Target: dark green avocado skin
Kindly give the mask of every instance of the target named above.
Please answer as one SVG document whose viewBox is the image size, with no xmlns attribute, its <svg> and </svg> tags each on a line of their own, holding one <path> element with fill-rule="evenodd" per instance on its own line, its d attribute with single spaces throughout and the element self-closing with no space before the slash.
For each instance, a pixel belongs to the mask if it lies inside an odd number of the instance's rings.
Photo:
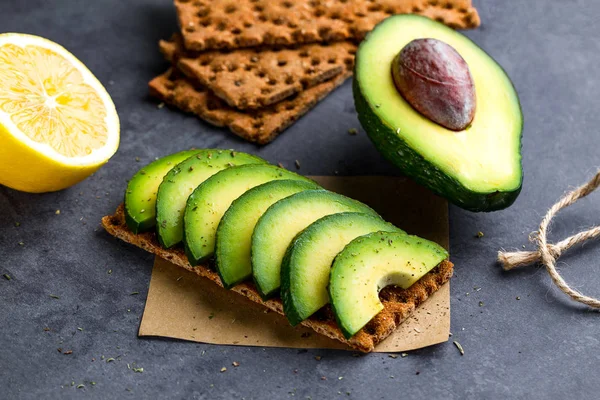
<svg viewBox="0 0 600 400">
<path fill-rule="evenodd" d="M 401 170 L 403 174 L 442 197 L 447 199 L 454 204 L 464 209 L 475 212 L 487 212 L 500 210 L 509 207 L 517 198 L 521 190 L 523 178 L 521 169 L 521 175 L 518 187 L 512 191 L 498 191 L 490 193 L 481 193 L 472 191 L 425 159 L 413 149 L 391 129 L 385 126 L 374 112 L 360 90 L 358 80 L 354 77 L 353 84 L 353 94 L 359 121 L 379 152 Z M 519 153 L 521 152 L 522 140 L 522 132 L 519 136 Z"/>
</svg>

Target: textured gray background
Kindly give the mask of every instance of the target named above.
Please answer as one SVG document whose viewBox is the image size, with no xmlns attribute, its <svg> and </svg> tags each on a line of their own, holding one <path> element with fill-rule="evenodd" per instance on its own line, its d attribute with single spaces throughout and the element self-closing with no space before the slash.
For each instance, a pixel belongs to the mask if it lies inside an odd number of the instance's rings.
<svg viewBox="0 0 600 400">
<path fill-rule="evenodd" d="M 297 158 L 304 174 L 395 174 L 394 169 L 378 155 L 362 130 L 358 136 L 347 135 L 348 128 L 359 128 L 348 82 L 268 147 L 258 148 L 182 113 L 158 108 L 146 95 L 147 80 L 167 67 L 156 49 L 158 39 L 167 37 L 177 27 L 170 0 L 97 0 L 1 0 L 0 5 L 0 30 L 39 34 L 59 42 L 81 59 L 103 82 L 114 99 L 121 118 L 123 142 L 116 156 L 93 177 L 70 189 L 54 194 L 30 195 L 0 187 L 0 274 L 9 273 L 13 279 L 9 282 L 0 276 L 0 398 L 258 398 L 448 398 L 597 398 L 600 386 L 597 374 L 599 359 L 600 316 L 568 301 L 552 284 L 544 271 L 534 268 L 508 274 L 502 273 L 494 261 L 497 249 L 521 247 L 545 211 L 567 188 L 587 180 L 598 166 L 600 73 L 599 2 L 579 0 L 476 0 L 484 25 L 467 33 L 505 67 L 519 91 L 526 120 L 523 147 L 525 179 L 522 195 L 511 209 L 491 214 L 473 214 L 451 207 L 451 255 L 457 267 L 452 287 L 452 333 L 466 351 L 462 358 L 451 342 L 413 352 L 404 358 L 391 359 L 384 353 L 356 358 L 346 352 L 214 346 L 159 339 L 138 339 L 136 335 L 150 277 L 152 256 L 115 240 L 99 229 L 99 218 L 113 210 L 121 200 L 126 181 L 143 163 L 192 145 L 231 148 L 252 152 L 290 167 Z M 591 242 L 581 251 L 562 259 L 560 266 L 569 282 L 586 293 L 600 296 L 597 262 L 600 248 Z M 599 221 L 596 195 L 560 215 L 550 236 L 556 240 Z M 134 373 L 126 363 L 145 368 L 143 373 Z M 118 359 L 110 364 L 100 360 L 101 355 Z M 71 355 L 58 354 L 57 347 L 74 351 Z M 486 234 L 481 240 L 473 237 L 480 229 Z M 86 384 L 81 390 L 69 385 Z"/>
</svg>

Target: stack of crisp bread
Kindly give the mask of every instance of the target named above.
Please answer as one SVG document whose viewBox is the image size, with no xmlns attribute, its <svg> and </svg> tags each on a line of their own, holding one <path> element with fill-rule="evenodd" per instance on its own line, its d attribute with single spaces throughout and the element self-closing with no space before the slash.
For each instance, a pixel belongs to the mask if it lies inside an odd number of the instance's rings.
<svg viewBox="0 0 600 400">
<path fill-rule="evenodd" d="M 171 64 L 170 70 L 149 81 L 150 93 L 162 101 L 184 111 L 189 112 L 214 125 L 228 128 L 243 139 L 260 144 L 267 144 L 351 76 L 357 45 L 375 25 L 390 15 L 412 13 L 423 15 L 458 29 L 474 28 L 480 24 L 478 13 L 469 0 L 175 0 L 180 30 L 169 39 L 160 41 L 160 51 Z"/>
</svg>

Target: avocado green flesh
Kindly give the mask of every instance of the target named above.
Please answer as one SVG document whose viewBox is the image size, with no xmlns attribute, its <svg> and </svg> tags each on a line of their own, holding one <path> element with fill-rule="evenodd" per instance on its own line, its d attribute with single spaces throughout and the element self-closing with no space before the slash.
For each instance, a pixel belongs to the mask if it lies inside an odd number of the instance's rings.
<svg viewBox="0 0 600 400">
<path fill-rule="evenodd" d="M 159 241 L 163 247 L 168 248 L 173 246 L 182 241 L 183 235 L 183 215 L 187 200 L 195 188 L 211 176 L 220 171 L 235 165 L 254 164 L 265 164 L 266 160 L 244 153 L 228 150 L 206 149 L 183 161 L 168 172 L 164 178 L 158 189 L 156 204 L 157 233 Z"/>
<path fill-rule="evenodd" d="M 260 218 L 254 230 L 251 248 L 253 278 L 259 292 L 263 298 L 269 298 L 275 295 L 279 291 L 281 280 L 281 265 L 287 249 L 294 238 L 303 230 L 317 220 L 327 215 L 345 212 L 360 212 L 376 216 L 378 214 L 366 205 L 357 201 L 335 193 L 324 190 L 309 190 L 291 196 L 279 201 L 270 207 Z"/>
<path fill-rule="evenodd" d="M 127 225 L 132 232 L 136 234 L 140 232 L 147 231 L 154 227 L 156 223 L 156 200 L 158 189 L 165 175 L 175 166 L 190 157 L 201 151 L 199 150 L 184 151 L 161 158 L 145 166 L 136 173 L 129 182 L 127 188 L 124 201 L 125 205 L 125 215 Z"/>
<path fill-rule="evenodd" d="M 403 232 L 402 230 L 376 216 L 359 213 L 340 213 L 324 217 L 316 221 L 298 235 L 288 248 L 281 267 L 281 293 L 285 314 L 291 324 L 295 326 L 329 303 L 329 295 L 327 291 L 331 266 L 337 254 L 341 252 L 347 244 L 356 238 L 376 231 L 397 232 Z"/>
<path fill-rule="evenodd" d="M 215 253 L 216 269 L 225 288 L 230 288 L 252 276 L 251 263 L 251 244 L 252 234 L 258 220 L 271 205 L 280 200 L 296 193 L 307 190 L 320 188 L 316 183 L 311 182 L 288 180 L 278 180 L 263 184 L 251 189 L 235 200 L 223 216 L 219 224 L 216 235 Z"/>
<path fill-rule="evenodd" d="M 353 91 L 359 120 L 378 149 L 407 175 L 464 208 L 476 211 L 489 211 L 506 207 L 514 201 L 520 191 L 522 180 L 521 157 L 521 134 L 523 121 L 518 96 L 508 76 L 494 60 L 468 38 L 442 24 L 424 17 L 412 15 L 399 15 L 388 18 L 377 26 L 361 44 L 357 53 Z M 431 121 L 412 108 L 398 92 L 393 82 L 391 71 L 392 60 L 406 44 L 417 38 L 436 38 L 455 48 L 468 64 L 475 86 L 477 103 L 475 117 L 470 127 L 460 132 L 451 131 Z"/>
<path fill-rule="evenodd" d="M 214 254 L 216 230 L 222 217 L 233 201 L 251 188 L 273 180 L 288 179 L 313 182 L 309 179 L 273 165 L 250 164 L 232 167 L 221 171 L 209 178 L 197 187 L 188 199 L 184 214 L 184 243 L 186 254 L 190 263 L 194 265 L 207 260 Z"/>
<path fill-rule="evenodd" d="M 361 329 L 384 308 L 378 296 L 380 290 L 389 285 L 395 285 L 404 289 L 408 288 L 448 257 L 447 251 L 437 244 L 418 237 L 401 233 L 376 232 L 358 238 L 349 243 L 335 259 L 332 266 L 329 284 L 329 292 L 333 310 L 339 326 L 346 338 L 350 338 Z"/>
</svg>

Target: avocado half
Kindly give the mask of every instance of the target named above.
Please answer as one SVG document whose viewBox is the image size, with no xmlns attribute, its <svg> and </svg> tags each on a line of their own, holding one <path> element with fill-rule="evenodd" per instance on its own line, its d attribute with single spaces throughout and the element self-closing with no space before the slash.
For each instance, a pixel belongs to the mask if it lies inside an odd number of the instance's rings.
<svg viewBox="0 0 600 400">
<path fill-rule="evenodd" d="M 519 195 L 522 186 L 521 143 L 523 119 L 518 95 L 510 79 L 497 62 L 467 37 L 433 20 L 418 15 L 397 15 L 388 18 L 376 26 L 361 44 L 356 55 L 353 91 L 359 121 L 378 150 L 407 176 L 464 209 L 475 211 L 493 211 L 509 207 Z M 476 112 L 472 124 L 462 132 L 451 131 L 421 115 L 402 97 L 395 87 L 391 72 L 392 61 L 405 45 L 417 38 L 435 38 L 452 46 L 467 62 L 474 82 L 476 94 Z"/>
</svg>

